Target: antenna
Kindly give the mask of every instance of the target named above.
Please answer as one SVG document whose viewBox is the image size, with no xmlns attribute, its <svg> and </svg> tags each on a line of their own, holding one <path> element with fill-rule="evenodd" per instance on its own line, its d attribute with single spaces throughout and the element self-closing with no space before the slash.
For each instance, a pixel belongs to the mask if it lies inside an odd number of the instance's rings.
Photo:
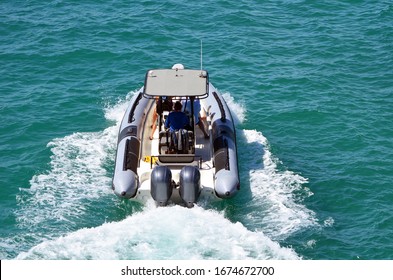
<svg viewBox="0 0 393 280">
<path fill-rule="evenodd" d="M 201 73 L 203 69 L 202 67 L 203 65 L 202 66 L 203 57 L 202 42 L 202 38 L 200 41 L 200 63 L 201 67 L 200 65 L 201 69 Z"/>
</svg>

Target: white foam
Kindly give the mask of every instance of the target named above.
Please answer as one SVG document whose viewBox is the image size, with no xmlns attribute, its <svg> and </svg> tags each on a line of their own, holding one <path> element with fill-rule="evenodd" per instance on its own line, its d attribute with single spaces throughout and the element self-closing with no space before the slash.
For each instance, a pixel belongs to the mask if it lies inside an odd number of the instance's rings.
<svg viewBox="0 0 393 280">
<path fill-rule="evenodd" d="M 259 209 L 259 211 L 251 211 L 243 222 L 251 227 L 262 228 L 267 235 L 276 240 L 281 240 L 298 230 L 305 227 L 317 225 L 317 220 L 314 212 L 306 208 L 301 202 L 302 199 L 313 194 L 304 185 L 308 180 L 299 175 L 287 170 L 282 171 L 278 170 L 277 163 L 278 162 L 270 152 L 268 142 L 261 132 L 253 130 L 243 130 L 248 147 L 240 151 L 248 162 L 248 170 L 252 199 L 249 204 L 250 209 Z M 302 192 L 302 198 L 296 197 L 295 192 Z"/>
<path fill-rule="evenodd" d="M 111 176 L 105 167 L 106 163 L 112 164 L 117 142 L 117 135 L 120 123 L 128 104 L 134 92 L 130 92 L 125 100 L 120 101 L 116 104 L 105 109 L 105 117 L 111 121 L 115 121 L 115 125 L 109 127 L 103 131 L 97 132 L 79 132 L 52 140 L 48 145 L 52 152 L 49 171 L 36 175 L 30 180 L 30 189 L 21 189 L 21 193 L 17 198 L 20 208 L 16 213 L 19 226 L 31 228 L 38 227 L 50 227 L 54 224 L 63 224 L 58 229 L 49 231 L 47 235 L 57 235 L 74 223 L 75 218 L 87 212 L 88 205 L 106 196 L 108 200 L 114 199 L 111 188 Z"/>
<path fill-rule="evenodd" d="M 335 221 L 334 220 L 332 217 L 328 217 L 325 221 L 324 219 L 324 226 L 327 227 L 331 227 L 333 226 Z"/>
<path fill-rule="evenodd" d="M 222 214 L 197 207 L 190 209 L 177 206 L 162 208 L 151 208 L 119 222 L 108 223 L 96 228 L 84 229 L 74 232 L 52 241 L 45 241 L 27 252 L 19 254 L 18 259 L 141 259 L 295 259 L 299 258 L 293 250 L 281 247 L 278 243 L 272 241 L 260 232 L 252 232 L 248 230 L 240 223 L 232 223 L 225 219 Z"/>
<path fill-rule="evenodd" d="M 229 94 L 231 93 L 223 93 L 222 95 L 230 110 L 232 114 L 232 116 L 234 120 L 235 125 L 237 125 L 245 121 L 246 110 L 243 104 L 239 104 L 241 103 L 235 101 L 233 97 Z"/>
<path fill-rule="evenodd" d="M 50 171 L 44 174 L 35 175 L 30 181 L 31 188 L 25 191 L 30 195 L 24 200 L 19 200 L 23 210 L 19 213 L 19 222 L 34 223 L 36 224 L 48 219 L 66 220 L 71 216 L 84 211 L 85 207 L 86 199 L 96 199 L 108 193 L 109 178 L 103 164 L 107 156 L 108 143 L 113 142 L 111 128 L 102 132 L 92 133 L 74 133 L 63 138 L 55 139 L 48 144 L 52 153 L 50 165 Z"/>
<path fill-rule="evenodd" d="M 114 121 L 118 124 L 116 125 L 119 126 L 122 119 L 127 108 L 129 104 L 129 102 L 137 91 L 132 91 L 127 94 L 125 100 L 122 99 L 118 101 L 115 105 L 107 105 L 105 109 L 105 118 L 109 120 Z"/>
<path fill-rule="evenodd" d="M 308 241 L 307 242 L 305 246 L 307 248 L 314 248 L 316 246 L 317 242 L 317 241 L 313 239 Z"/>
</svg>

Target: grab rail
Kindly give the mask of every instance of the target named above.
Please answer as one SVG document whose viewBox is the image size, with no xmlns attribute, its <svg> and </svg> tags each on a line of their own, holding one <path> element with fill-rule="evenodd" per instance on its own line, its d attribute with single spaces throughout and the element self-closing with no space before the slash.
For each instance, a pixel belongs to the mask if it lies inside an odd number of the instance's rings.
<svg viewBox="0 0 393 280">
<path fill-rule="evenodd" d="M 134 114 L 136 107 L 139 103 L 139 102 L 141 99 L 143 94 L 141 93 L 143 92 L 139 92 L 139 93 L 131 109 L 128 120 L 128 123 L 130 123 L 134 121 L 135 121 Z"/>
<path fill-rule="evenodd" d="M 218 104 L 221 114 L 221 121 L 224 122 L 226 121 L 226 115 L 224 107 L 217 93 L 214 90 L 213 95 L 215 98 Z"/>
</svg>

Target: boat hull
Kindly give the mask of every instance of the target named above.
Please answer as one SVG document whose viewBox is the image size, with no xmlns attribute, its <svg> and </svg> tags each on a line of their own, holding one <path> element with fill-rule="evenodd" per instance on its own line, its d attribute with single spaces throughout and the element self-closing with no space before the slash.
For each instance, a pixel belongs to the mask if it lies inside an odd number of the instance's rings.
<svg viewBox="0 0 393 280">
<path fill-rule="evenodd" d="M 134 200 L 144 203 L 152 199 L 160 206 L 165 206 L 172 203 L 191 207 L 199 201 L 211 201 L 231 198 L 236 194 L 240 187 L 237 158 L 236 133 L 232 115 L 224 99 L 209 82 L 207 97 L 200 99 L 201 106 L 206 117 L 204 123 L 209 134 L 208 140 L 196 127 L 195 134 L 191 134 L 194 140 L 193 154 L 169 155 L 163 152 L 161 146 L 165 146 L 165 137 L 161 136 L 163 128 L 159 126 L 153 140 L 148 139 L 152 131 L 152 119 L 155 107 L 155 100 L 144 96 L 142 88 L 131 100 L 120 125 L 114 173 L 112 187 L 115 194 L 121 198 Z"/>
</svg>

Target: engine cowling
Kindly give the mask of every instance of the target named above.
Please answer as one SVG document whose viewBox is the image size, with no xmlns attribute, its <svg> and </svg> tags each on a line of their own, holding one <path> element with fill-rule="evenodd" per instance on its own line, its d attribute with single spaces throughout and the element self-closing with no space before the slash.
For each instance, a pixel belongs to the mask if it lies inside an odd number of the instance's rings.
<svg viewBox="0 0 393 280">
<path fill-rule="evenodd" d="M 153 170 L 151 174 L 151 193 L 152 197 L 156 202 L 158 206 L 166 206 L 172 194 L 172 175 L 171 171 L 168 167 L 164 166 L 156 166 Z"/>
<path fill-rule="evenodd" d="M 188 208 L 193 207 L 195 202 L 198 200 L 201 189 L 201 181 L 200 176 L 201 178 L 200 172 L 198 168 L 194 166 L 186 166 L 181 169 L 180 175 L 180 195 L 183 201 Z"/>
</svg>

